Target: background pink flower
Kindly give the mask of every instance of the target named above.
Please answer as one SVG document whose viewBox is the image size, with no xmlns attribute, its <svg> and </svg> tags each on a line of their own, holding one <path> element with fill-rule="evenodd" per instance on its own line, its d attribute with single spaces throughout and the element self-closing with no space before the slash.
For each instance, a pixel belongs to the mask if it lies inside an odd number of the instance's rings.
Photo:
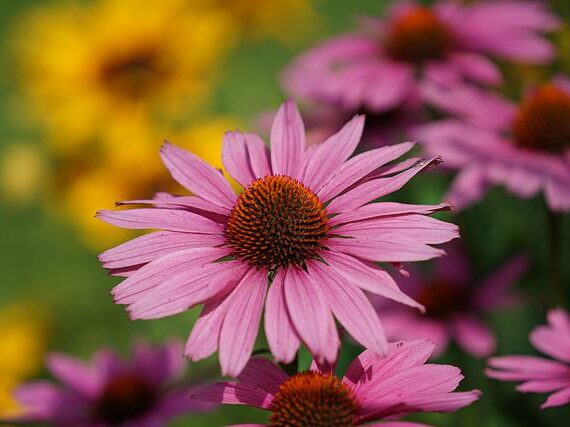
<svg viewBox="0 0 570 427">
<path fill-rule="evenodd" d="M 61 427 L 100 427 L 120 425 L 124 427 L 155 427 L 165 425 L 168 420 L 187 413 L 210 409 L 211 405 L 190 400 L 189 395 L 193 387 L 180 381 L 184 370 L 184 360 L 179 356 L 182 350 L 180 342 L 171 342 L 163 346 L 152 346 L 139 342 L 133 347 L 133 357 L 129 360 L 123 360 L 110 350 L 100 350 L 89 365 L 71 357 L 61 354 L 51 354 L 47 360 L 47 368 L 60 384 L 44 381 L 34 381 L 20 387 L 15 394 L 22 405 L 24 413 L 17 421 L 46 423 Z"/>
<path fill-rule="evenodd" d="M 455 366 L 429 364 L 425 363 L 433 349 L 433 344 L 426 340 L 390 344 L 386 357 L 380 357 L 369 351 L 365 351 L 352 362 L 343 378 L 339 379 L 331 371 L 319 369 L 314 362 L 310 370 L 289 376 L 276 365 L 264 358 L 252 358 L 236 382 L 227 382 L 210 385 L 194 394 L 195 399 L 227 404 L 252 406 L 270 411 L 270 426 L 318 425 L 351 427 L 375 421 L 398 419 L 408 414 L 420 412 L 452 412 L 469 405 L 479 398 L 480 392 L 476 390 L 465 392 L 454 392 L 463 377 Z M 423 426 L 415 423 L 395 422 L 383 422 L 375 425 L 387 427 Z"/>
<path fill-rule="evenodd" d="M 528 198 L 542 191 L 549 207 L 554 211 L 570 211 L 570 88 L 563 78 L 530 91 L 517 105 L 492 93 L 488 93 L 473 87 L 451 90 L 433 85 L 426 87 L 426 95 L 439 107 L 460 117 L 421 126 L 411 133 L 425 146 L 427 152 L 436 152 L 444 157 L 446 166 L 460 171 L 446 197 L 456 208 L 463 208 L 482 198 L 490 185 L 503 185 L 511 192 L 522 198 Z"/>
<path fill-rule="evenodd" d="M 547 63 L 554 58 L 554 48 L 542 33 L 555 29 L 560 22 L 538 2 L 524 1 L 478 2 L 467 5 L 449 1 L 441 1 L 430 7 L 411 1 L 398 1 L 389 11 L 385 21 L 367 19 L 362 32 L 343 35 L 328 40 L 300 56 L 285 72 L 283 82 L 289 93 L 301 99 L 330 104 L 351 111 L 356 111 L 361 108 L 377 113 L 397 109 L 409 100 L 421 95 L 424 83 L 435 82 L 450 87 L 460 86 L 469 81 L 485 85 L 495 85 L 502 81 L 500 70 L 487 56 L 531 63 Z"/>
<path fill-rule="evenodd" d="M 295 105 L 288 100 L 278 111 L 272 127 L 270 152 L 258 136 L 237 131 L 225 134 L 222 157 L 226 170 L 245 188 L 238 197 L 220 172 L 190 153 L 167 143 L 161 150 L 162 159 L 174 178 L 195 195 L 178 197 L 163 195 L 158 199 L 127 202 L 152 204 L 151 208 L 99 212 L 98 216 L 105 221 L 124 228 L 165 230 L 145 235 L 103 253 L 99 260 L 113 273 L 127 278 L 112 291 L 116 303 L 126 304 L 132 319 L 160 318 L 185 311 L 198 304 L 205 304 L 186 345 L 186 354 L 193 360 L 204 359 L 219 349 L 222 374 L 237 376 L 248 361 L 255 343 L 263 310 L 265 331 L 270 349 L 278 361 L 291 362 L 302 341 L 319 362 L 336 360 L 339 344 L 335 317 L 360 344 L 379 354 L 386 354 L 387 343 L 380 321 L 364 290 L 421 309 L 420 305 L 400 291 L 391 276 L 373 262 L 405 262 L 431 259 L 445 253 L 431 245 L 444 243 L 458 236 L 457 226 L 426 216 L 439 210 L 447 209 L 447 205 L 409 205 L 390 202 L 370 203 L 401 188 L 415 175 L 438 161 L 410 159 L 394 164 L 387 164 L 410 150 L 414 144 L 407 143 L 371 150 L 350 158 L 361 138 L 365 117 L 357 116 L 324 142 L 306 149 L 304 125 Z"/>
<path fill-rule="evenodd" d="M 496 345 L 494 334 L 485 323 L 485 315 L 490 312 L 507 308 L 518 298 L 511 288 L 529 267 L 525 256 L 515 256 L 479 282 L 473 275 L 468 257 L 460 243 L 453 243 L 445 246 L 447 257 L 433 261 L 432 269 L 428 272 L 422 272 L 417 269 L 410 270 L 411 276 L 398 280 L 404 290 L 425 306 L 427 312 L 423 315 L 383 301 L 378 301 L 377 308 L 382 317 L 388 339 L 409 339 L 428 338 L 436 344 L 434 356 L 442 355 L 452 338 L 465 351 L 477 357 L 486 357 L 494 352 Z"/>
<path fill-rule="evenodd" d="M 542 409 L 569 404 L 570 400 L 570 317 L 565 310 L 559 308 L 548 311 L 548 325 L 540 326 L 534 329 L 530 335 L 530 340 L 534 347 L 556 360 L 550 360 L 545 358 L 533 356 L 505 356 L 492 358 L 488 361 L 490 368 L 485 371 L 489 377 L 505 381 L 517 381 L 522 382 L 516 389 L 521 392 L 542 393 L 552 393 L 541 407 Z"/>
</svg>

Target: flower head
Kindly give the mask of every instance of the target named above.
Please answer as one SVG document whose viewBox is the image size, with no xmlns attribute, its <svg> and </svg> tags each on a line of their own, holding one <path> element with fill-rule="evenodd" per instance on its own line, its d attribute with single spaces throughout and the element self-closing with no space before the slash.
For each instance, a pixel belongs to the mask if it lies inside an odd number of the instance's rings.
<svg viewBox="0 0 570 427">
<path fill-rule="evenodd" d="M 449 87 L 462 86 L 467 81 L 488 85 L 500 83 L 501 75 L 497 67 L 488 59 L 487 55 L 530 63 L 548 63 L 554 56 L 554 48 L 541 33 L 557 28 L 558 19 L 547 12 L 541 4 L 529 1 L 484 2 L 462 5 L 457 2 L 437 2 L 432 6 L 422 6 L 414 1 L 395 2 L 385 21 L 367 20 L 363 33 L 348 34 L 328 40 L 299 57 L 284 74 L 284 84 L 290 93 L 302 99 L 330 104 L 353 111 L 363 108 L 373 112 L 382 112 L 396 109 L 415 97 L 423 97 L 423 86 L 428 82 L 434 81 Z"/>
<path fill-rule="evenodd" d="M 570 183 L 570 85 L 566 79 L 560 78 L 538 87 L 523 95 L 517 104 L 493 94 L 472 87 L 459 90 L 446 90 L 434 85 L 429 88 L 429 95 L 435 105 L 459 117 L 422 126 L 413 132 L 416 137 L 421 138 L 428 152 L 437 152 L 443 155 L 448 167 L 460 170 L 446 198 L 455 206 L 462 208 L 482 198 L 491 185 L 503 185 L 511 192 L 522 198 L 528 198 L 543 190 L 548 207 L 554 211 L 570 211 L 570 194 L 568 190 Z"/>
<path fill-rule="evenodd" d="M 479 391 L 454 392 L 463 377 L 458 368 L 447 365 L 425 364 L 434 347 L 428 340 L 391 343 L 387 355 L 382 357 L 366 350 L 352 362 L 343 378 L 339 378 L 328 369 L 322 370 L 314 363 L 310 370 L 289 376 L 276 365 L 264 358 L 252 358 L 236 382 L 217 383 L 196 391 L 194 399 L 220 403 L 253 406 L 270 411 L 269 426 L 293 426 L 352 427 L 375 421 L 400 418 L 408 414 L 420 412 L 452 412 L 473 403 L 480 395 Z M 375 425 L 395 426 L 399 425 L 420 426 L 419 424 L 380 423 Z"/>
<path fill-rule="evenodd" d="M 388 339 L 408 339 L 429 338 L 436 346 L 433 356 L 437 356 L 445 351 L 450 340 L 454 339 L 463 350 L 477 357 L 487 357 L 494 352 L 496 345 L 494 335 L 484 322 L 485 314 L 510 306 L 518 298 L 511 288 L 527 269 L 527 258 L 521 255 L 513 257 L 482 280 L 478 282 L 473 275 L 467 254 L 461 245 L 453 243 L 444 246 L 448 256 L 434 261 L 430 272 L 423 274 L 419 271 L 411 270 L 412 275 L 400 281 L 402 288 L 426 308 L 426 315 L 419 315 L 402 307 L 379 300 L 377 307 L 382 316 Z"/>
<path fill-rule="evenodd" d="M 564 310 L 559 308 L 548 311 L 548 324 L 535 328 L 530 335 L 530 340 L 534 347 L 555 360 L 534 356 L 520 356 L 516 355 L 496 357 L 489 359 L 489 368 L 485 372 L 489 377 L 505 381 L 515 381 L 522 382 L 516 389 L 521 392 L 542 393 L 552 393 L 541 407 L 543 409 L 551 407 L 566 405 L 570 402 L 570 315 Z"/>
<path fill-rule="evenodd" d="M 50 354 L 47 360 L 47 366 L 52 375 L 58 380 L 59 384 L 46 381 L 37 381 L 22 385 L 16 392 L 16 396 L 23 408 L 23 414 L 17 420 L 27 422 L 42 422 L 57 426 L 120 426 L 162 425 L 168 420 L 186 413 L 204 410 L 211 406 L 192 401 L 187 397 L 193 388 L 188 385 L 175 385 L 174 381 L 180 380 L 183 370 L 183 360 L 180 356 L 181 344 L 174 342 L 161 346 L 153 346 L 143 343 L 136 343 L 131 361 L 123 360 L 109 350 L 102 350 L 97 353 L 89 366 L 64 354 Z"/>
<path fill-rule="evenodd" d="M 407 143 L 372 150 L 350 158 L 361 136 L 365 118 L 357 116 L 326 141 L 306 150 L 304 127 L 296 106 L 288 100 L 280 109 L 272 127 L 270 152 L 259 137 L 250 133 L 228 132 L 225 137 L 221 156 L 226 169 L 245 189 L 237 196 L 221 173 L 192 154 L 167 143 L 161 149 L 162 159 L 174 178 L 195 195 L 178 197 L 163 195 L 158 199 L 129 202 L 152 204 L 151 208 L 98 212 L 102 220 L 121 227 L 136 229 L 162 229 L 109 250 L 100 255 L 103 265 L 113 273 L 128 277 L 112 291 L 116 303 L 127 304 L 132 319 L 152 319 L 180 313 L 198 304 L 206 304 L 189 338 L 186 354 L 195 360 L 209 356 L 219 348 L 222 373 L 235 376 L 241 372 L 252 352 L 262 312 L 265 305 L 265 330 L 271 351 L 279 361 L 291 362 L 302 341 L 319 361 L 336 361 L 339 342 L 333 314 L 356 340 L 379 354 L 384 354 L 387 346 L 381 324 L 364 290 L 419 308 L 422 307 L 401 292 L 392 278 L 373 262 L 403 262 L 424 260 L 443 255 L 443 251 L 429 245 L 443 243 L 458 236 L 457 226 L 427 217 L 448 205 L 429 206 L 371 202 L 403 187 L 410 178 L 438 161 L 410 159 L 400 163 L 387 165 L 412 148 L 413 144 Z"/>
</svg>

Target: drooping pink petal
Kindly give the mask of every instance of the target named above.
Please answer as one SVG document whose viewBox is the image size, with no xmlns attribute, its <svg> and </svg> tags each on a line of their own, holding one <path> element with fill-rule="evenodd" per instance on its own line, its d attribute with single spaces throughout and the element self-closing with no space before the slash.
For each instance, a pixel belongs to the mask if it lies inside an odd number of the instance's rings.
<svg viewBox="0 0 570 427">
<path fill-rule="evenodd" d="M 464 314 L 456 317 L 453 321 L 455 338 L 459 345 L 467 352 L 477 357 L 487 357 L 495 352 L 496 346 L 496 341 L 494 336 L 487 326 L 478 319 Z"/>
<path fill-rule="evenodd" d="M 258 332 L 262 311 L 267 290 L 267 273 L 264 269 L 256 270 L 251 268 L 228 298 L 231 302 L 223 322 L 220 335 L 219 350 L 222 375 L 236 376 L 240 374 L 250 358 Z"/>
<path fill-rule="evenodd" d="M 132 229 L 161 229 L 172 231 L 205 234 L 215 234 L 220 235 L 223 231 L 222 225 L 207 218 L 184 210 L 172 209 L 148 208 L 133 209 L 122 211 L 115 211 L 101 210 L 97 212 L 97 217 L 106 222 L 123 228 Z"/>
<path fill-rule="evenodd" d="M 184 271 L 205 265 L 226 256 L 231 252 L 226 248 L 195 248 L 183 250 L 165 255 L 157 259 L 142 267 L 114 288 L 111 293 L 118 304 L 128 304 L 137 300 L 135 296 L 143 292 L 150 290 L 166 281 L 170 278 Z"/>
<path fill-rule="evenodd" d="M 570 363 L 570 334 L 561 332 L 548 326 L 538 326 L 530 333 L 530 340 L 534 347 L 540 351 L 554 358 L 565 362 Z"/>
<path fill-rule="evenodd" d="M 303 171 L 305 143 L 305 131 L 303 122 L 297 107 L 292 100 L 287 100 L 280 108 L 275 116 L 271 131 L 271 162 L 273 173 L 277 175 L 286 175 L 293 178 L 301 179 Z"/>
<path fill-rule="evenodd" d="M 336 335 L 336 328 L 332 314 L 320 287 L 310 275 L 301 270 L 291 266 L 287 271 L 284 283 L 284 290 L 288 312 L 298 334 L 314 356 L 320 363 L 324 362 L 335 363 L 338 349 L 338 337 L 331 336 L 329 331 L 334 328 Z M 330 346 L 331 340 L 336 341 L 336 346 Z"/>
<path fill-rule="evenodd" d="M 570 373 L 570 368 L 562 363 L 539 357 L 531 356 L 503 356 L 490 358 L 488 361 L 490 368 L 486 372 L 488 377 L 511 381 L 515 381 L 520 380 L 524 381 L 528 380 L 549 379 L 567 377 Z"/>
<path fill-rule="evenodd" d="M 272 395 L 260 388 L 247 384 L 243 384 L 236 382 L 224 382 L 222 383 L 215 383 L 202 388 L 196 391 L 191 397 L 193 399 L 218 403 L 240 405 L 246 405 L 268 410 L 273 399 Z"/>
<path fill-rule="evenodd" d="M 250 165 L 253 173 L 256 178 L 260 178 L 272 174 L 271 164 L 269 151 L 261 138 L 255 134 L 246 132 L 244 134 L 248 150 Z"/>
<path fill-rule="evenodd" d="M 336 225 L 369 219 L 379 218 L 387 216 L 392 216 L 410 214 L 419 214 L 428 215 L 440 211 L 450 210 L 450 205 L 443 203 L 436 205 L 417 205 L 392 202 L 380 202 L 371 204 L 365 205 L 358 209 L 353 211 L 341 213 L 333 217 L 329 221 L 330 226 Z"/>
<path fill-rule="evenodd" d="M 556 391 L 570 386 L 570 377 L 568 378 L 545 379 L 539 380 L 533 380 L 527 381 L 523 383 L 516 387 L 516 390 L 522 392 L 543 393 Z"/>
<path fill-rule="evenodd" d="M 237 198 L 231 187 L 220 172 L 210 165 L 193 154 L 176 146 L 166 142 L 161 148 L 160 153 L 163 161 L 174 179 L 193 193 L 212 203 L 222 207 L 231 207 Z"/>
<path fill-rule="evenodd" d="M 276 364 L 267 359 L 260 357 L 252 357 L 249 361 L 244 369 L 238 378 L 241 384 L 248 384 L 260 388 L 269 393 L 275 395 L 282 383 L 286 381 L 288 377 L 286 373 L 279 368 Z"/>
<path fill-rule="evenodd" d="M 303 175 L 302 182 L 317 193 L 325 184 L 337 171 L 354 151 L 360 141 L 364 127 L 364 116 L 355 116 L 352 120 L 345 124 L 341 130 L 322 143 L 316 146 L 315 151 L 309 159 L 307 155 L 307 161 Z"/>
<path fill-rule="evenodd" d="M 239 261 L 226 261 L 206 264 L 182 271 L 147 291 L 142 291 L 127 309 L 132 319 L 149 319 L 160 318 L 180 313 L 208 300 L 230 292 L 239 282 L 250 267 Z"/>
<path fill-rule="evenodd" d="M 317 194 L 322 201 L 328 201 L 342 192 L 375 170 L 389 162 L 401 156 L 412 148 L 414 144 L 410 142 L 394 145 L 367 151 L 348 160 Z"/>
<path fill-rule="evenodd" d="M 184 354 L 193 362 L 204 359 L 212 355 L 218 349 L 220 333 L 223 321 L 229 307 L 228 299 L 224 296 L 210 301 L 205 304 L 199 317 L 194 326 L 185 346 Z"/>
<path fill-rule="evenodd" d="M 547 408 L 565 405 L 570 402 L 570 386 L 563 389 L 549 396 L 545 403 L 541 405 L 541 409 L 545 409 Z"/>
<path fill-rule="evenodd" d="M 377 314 L 370 302 L 361 290 L 356 286 L 347 282 L 334 270 L 319 262 L 313 262 L 307 265 L 309 275 L 314 275 L 334 315 L 352 336 L 356 340 L 366 348 L 371 350 L 380 355 L 386 355 L 388 344 L 381 324 Z"/>
<path fill-rule="evenodd" d="M 422 311 L 424 310 L 423 306 L 402 292 L 398 287 L 396 283 L 388 273 L 378 268 L 374 268 L 367 265 L 355 258 L 345 254 L 332 251 L 328 251 L 322 256 L 330 266 L 347 281 L 365 290 L 392 300 L 417 308 Z"/>
<path fill-rule="evenodd" d="M 476 165 L 472 167 L 467 167 L 459 172 L 445 198 L 456 209 L 461 210 L 478 201 L 482 198 L 490 184 L 485 175 L 484 171 Z"/>
<path fill-rule="evenodd" d="M 279 270 L 276 274 L 267 294 L 264 319 L 265 325 L 265 332 L 270 350 L 278 362 L 289 363 L 294 359 L 300 345 L 300 340 L 291 321 L 287 308 L 284 292 L 285 271 Z"/>
<path fill-rule="evenodd" d="M 399 262 L 422 261 L 431 259 L 445 255 L 445 251 L 420 243 L 415 240 L 408 240 L 398 239 L 397 241 L 387 240 L 381 240 L 382 235 L 374 239 L 336 238 L 327 240 L 327 246 L 332 250 L 337 252 L 346 253 L 356 257 L 376 262 Z"/>
<path fill-rule="evenodd" d="M 99 259 L 105 268 L 110 269 L 114 269 L 132 266 L 136 266 L 147 263 L 165 255 L 185 249 L 205 247 L 213 247 L 218 246 L 224 243 L 224 239 L 222 235 L 210 234 L 198 234 L 162 231 L 150 233 L 136 238 L 106 251 L 99 255 Z"/>
<path fill-rule="evenodd" d="M 334 199 L 327 207 L 327 212 L 332 213 L 339 213 L 344 211 L 355 210 L 369 202 L 398 190 L 403 187 L 406 183 L 418 173 L 440 162 L 440 158 L 433 158 L 427 160 L 421 161 L 409 169 L 393 177 L 381 178 L 375 179 L 358 186 Z"/>
<path fill-rule="evenodd" d="M 498 67 L 490 59 L 485 56 L 471 52 L 463 51 L 459 51 L 450 54 L 450 61 L 460 70 L 462 74 L 470 80 L 485 84 L 496 85 L 501 83 L 503 79 L 502 75 Z"/>
</svg>

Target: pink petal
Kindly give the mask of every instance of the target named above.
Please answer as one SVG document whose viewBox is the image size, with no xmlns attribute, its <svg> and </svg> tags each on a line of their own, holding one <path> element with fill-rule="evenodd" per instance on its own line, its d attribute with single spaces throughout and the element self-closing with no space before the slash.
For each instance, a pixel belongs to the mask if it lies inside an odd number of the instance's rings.
<svg viewBox="0 0 570 427">
<path fill-rule="evenodd" d="M 297 107 L 292 100 L 287 100 L 280 108 L 275 116 L 271 131 L 271 161 L 273 173 L 277 175 L 285 175 L 293 178 L 300 179 L 303 171 L 305 143 L 305 131 L 303 122 Z"/>
<path fill-rule="evenodd" d="M 250 269 L 240 283 L 228 298 L 231 302 L 223 322 L 220 336 L 219 349 L 219 355 L 222 375 L 236 376 L 240 374 L 250 358 L 258 331 L 264 302 L 267 290 L 267 273 L 264 269 L 258 270 Z"/>
<path fill-rule="evenodd" d="M 252 181 L 256 179 L 256 178 L 250 166 L 248 152 L 245 137 L 242 132 L 236 131 L 228 132 L 224 135 L 222 151 L 222 160 L 225 168 L 231 176 L 243 186 L 247 186 Z"/>
<path fill-rule="evenodd" d="M 173 196 L 167 193 L 157 193 L 153 199 L 145 200 L 143 199 L 117 202 L 117 206 L 137 204 L 151 204 L 160 208 L 177 208 L 181 209 L 185 208 L 189 211 L 209 218 L 215 220 L 227 217 L 230 212 L 230 207 L 222 207 L 196 196 Z"/>
<path fill-rule="evenodd" d="M 307 266 L 309 275 L 315 275 L 324 295 L 335 316 L 353 337 L 357 341 L 366 348 L 371 350 L 378 354 L 383 355 L 387 354 L 387 341 L 381 324 L 375 311 L 370 302 L 361 290 L 354 285 L 347 282 L 334 270 L 318 262 L 312 262 Z"/>
<path fill-rule="evenodd" d="M 203 308 L 201 313 L 193 328 L 191 333 L 187 341 L 184 354 L 194 362 L 204 359 L 212 355 L 218 349 L 219 337 L 223 321 L 229 307 L 228 299 L 224 296 L 206 303 Z"/>
<path fill-rule="evenodd" d="M 265 312 L 265 331 L 269 347 L 276 360 L 285 363 L 290 363 L 294 358 L 300 346 L 300 340 L 291 321 L 287 308 L 284 292 L 285 271 L 279 270 L 269 288 L 266 301 Z"/>
<path fill-rule="evenodd" d="M 233 205 L 236 199 L 236 196 L 228 182 L 224 178 L 220 171 L 214 168 L 210 165 L 193 154 L 176 146 L 166 142 L 162 146 L 160 151 L 161 157 L 164 163 L 169 170 L 174 179 L 193 193 L 212 203 L 222 207 L 229 207 Z"/>
<path fill-rule="evenodd" d="M 501 83 L 503 79 L 499 68 L 488 58 L 482 55 L 477 54 L 465 51 L 459 51 L 454 53 L 453 53 L 450 59 L 455 66 L 460 69 L 463 75 L 472 80 L 480 83 L 487 84 L 496 85 Z"/>
<path fill-rule="evenodd" d="M 251 133 L 244 133 L 249 156 L 249 160 L 252 172 L 256 178 L 261 178 L 272 174 L 269 151 L 263 141 L 258 135 Z"/>
<path fill-rule="evenodd" d="M 347 281 L 365 290 L 373 293 L 424 311 L 424 307 L 402 292 L 398 287 L 396 283 L 388 273 L 380 269 L 367 265 L 355 258 L 345 254 L 332 251 L 329 251 L 322 255 L 326 262 L 339 274 Z"/>
<path fill-rule="evenodd" d="M 87 366 L 82 362 L 74 358 L 58 353 L 53 353 L 48 356 L 46 364 L 53 376 L 66 385 L 88 398 L 93 398 L 102 388 L 101 380 L 96 374 L 93 369 Z"/>
<path fill-rule="evenodd" d="M 120 304 L 128 304 L 133 302 L 137 299 L 137 295 L 152 289 L 160 285 L 173 276 L 187 270 L 202 266 L 227 256 L 231 251 L 226 248 L 193 248 L 172 253 L 159 258 L 142 267 L 114 288 L 111 293 L 114 297 L 115 301 Z"/>
<path fill-rule="evenodd" d="M 539 326 L 532 331 L 530 335 L 530 340 L 534 347 L 546 354 L 556 359 L 570 363 L 570 334 L 566 331 L 561 332 L 548 326 Z"/>
<path fill-rule="evenodd" d="M 167 231 L 150 233 L 136 238 L 106 251 L 99 255 L 99 259 L 105 268 L 110 269 L 114 269 L 132 266 L 136 266 L 147 263 L 165 255 L 185 249 L 218 246 L 224 243 L 224 239 L 222 235 L 207 234 L 196 234 L 172 232 Z"/>
<path fill-rule="evenodd" d="M 340 213 L 344 211 L 355 210 L 371 201 L 397 191 L 401 188 L 412 178 L 418 173 L 437 164 L 441 161 L 438 157 L 418 162 L 415 166 L 393 177 L 385 178 L 378 178 L 357 186 L 355 188 L 336 198 L 327 206 L 327 212 L 332 213 Z"/>
<path fill-rule="evenodd" d="M 198 390 L 191 396 L 192 399 L 227 404 L 242 405 L 246 405 L 268 410 L 273 399 L 272 395 L 261 389 L 247 384 L 243 384 L 235 382 L 224 382 L 209 385 Z"/>
<path fill-rule="evenodd" d="M 516 387 L 516 390 L 520 392 L 544 393 L 559 390 L 570 386 L 570 378 L 558 378 L 560 379 L 538 380 L 533 380 L 525 382 Z"/>
<path fill-rule="evenodd" d="M 489 183 L 482 168 L 476 165 L 462 169 L 455 179 L 450 190 L 445 197 L 448 202 L 456 209 L 461 210 L 480 200 L 483 197 L 489 186 Z"/>
<path fill-rule="evenodd" d="M 436 205 L 421 205 L 405 204 L 393 202 L 379 202 L 365 205 L 356 210 L 339 214 L 333 217 L 329 222 L 330 225 L 335 225 L 368 219 L 379 218 L 387 216 L 410 214 L 423 214 L 428 215 L 440 211 L 450 210 L 450 205 L 443 203 Z"/>
<path fill-rule="evenodd" d="M 98 211 L 96 216 L 106 222 L 123 228 L 132 229 L 164 229 L 170 231 L 220 235 L 223 231 L 222 225 L 202 216 L 183 210 L 174 209 L 144 208 L 142 209 L 134 209 L 122 211 L 114 211 L 102 210 Z"/>
<path fill-rule="evenodd" d="M 347 161 L 317 194 L 322 201 L 328 201 L 356 183 L 370 173 L 389 162 L 401 156 L 411 149 L 415 144 L 408 142 L 380 148 L 368 151 L 358 155 Z"/>
<path fill-rule="evenodd" d="M 207 264 L 184 270 L 149 290 L 141 293 L 127 308 L 132 319 L 151 319 L 169 316 L 188 310 L 197 304 L 230 292 L 240 281 L 249 267 L 240 261 L 228 261 Z"/>
<path fill-rule="evenodd" d="M 570 368 L 562 363 L 534 356 L 505 356 L 490 358 L 488 361 L 489 366 L 496 371 L 486 371 L 487 375 L 491 377 L 510 381 L 542 379 L 550 379 L 568 376 L 570 372 Z"/>
<path fill-rule="evenodd" d="M 496 341 L 494 336 L 487 326 L 477 319 L 467 315 L 462 315 L 455 318 L 453 322 L 455 327 L 455 338 L 459 345 L 467 352 L 479 358 L 487 357 L 494 353 L 496 346 Z"/>
<path fill-rule="evenodd" d="M 413 240 L 407 240 L 399 239 L 398 241 L 386 240 L 380 240 L 381 235 L 376 239 L 336 238 L 327 240 L 327 247 L 334 251 L 344 253 L 367 260 L 377 262 L 399 262 L 422 261 L 431 259 L 445 255 L 445 251 L 423 244 Z"/>
<path fill-rule="evenodd" d="M 279 389 L 283 382 L 285 382 L 288 378 L 287 374 L 283 371 L 275 364 L 267 359 L 259 357 L 252 357 L 238 378 L 241 384 L 245 384 L 254 386 L 274 395 Z"/>
<path fill-rule="evenodd" d="M 287 271 L 284 283 L 284 290 L 288 312 L 298 334 L 319 363 L 326 361 L 332 363 L 336 361 L 338 346 L 338 335 L 336 339 L 330 332 L 333 328 L 336 332 L 336 327 L 330 310 L 326 303 L 326 299 L 314 278 L 300 269 L 291 266 Z M 331 347 L 329 343 L 336 341 L 336 347 Z"/>
<path fill-rule="evenodd" d="M 354 151 L 360 141 L 364 125 L 364 116 L 355 116 L 352 120 L 347 123 L 339 132 L 333 135 L 321 144 L 317 145 L 314 153 L 306 163 L 302 181 L 315 192 L 318 192 L 325 184 L 337 171 Z"/>
<path fill-rule="evenodd" d="M 559 406 L 565 405 L 570 402 L 570 387 L 561 390 L 549 396 L 545 403 L 541 405 L 541 409 L 544 409 Z"/>
</svg>

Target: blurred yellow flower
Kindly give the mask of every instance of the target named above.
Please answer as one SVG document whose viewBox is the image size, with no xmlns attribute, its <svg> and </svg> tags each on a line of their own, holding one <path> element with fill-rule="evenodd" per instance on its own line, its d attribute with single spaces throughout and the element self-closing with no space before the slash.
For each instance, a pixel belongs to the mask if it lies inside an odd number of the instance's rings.
<svg viewBox="0 0 570 427">
<path fill-rule="evenodd" d="M 5 150 L 0 154 L 0 199 L 10 206 L 20 207 L 29 204 L 41 194 L 47 173 L 47 166 L 46 161 L 39 147 L 30 143 L 15 143 L 7 146 Z"/>
<path fill-rule="evenodd" d="M 319 21 L 317 13 L 313 7 L 311 0 L 188 0 L 193 6 L 200 5 L 222 9 L 229 13 L 241 33 L 247 36 L 258 38 L 269 36 L 285 42 L 296 40 L 306 35 L 308 31 L 313 31 Z"/>
<path fill-rule="evenodd" d="M 58 148 L 64 151 L 102 136 L 127 122 L 151 118 L 159 123 L 170 122 L 186 112 L 204 104 L 214 82 L 215 69 L 233 42 L 233 27 L 227 13 L 214 9 L 195 10 L 187 6 L 186 0 L 98 0 L 89 4 L 75 3 L 36 10 L 21 21 L 15 44 L 16 53 L 20 58 L 22 82 L 35 115 L 51 133 L 49 140 Z"/>
<path fill-rule="evenodd" d="M 12 392 L 19 383 L 39 372 L 43 363 L 43 359 L 46 348 L 49 329 L 49 315 L 35 302 L 19 302 L 0 308 L 0 367 L 0 418 L 12 415 L 18 412 L 18 407 L 12 396 Z"/>
<path fill-rule="evenodd" d="M 52 206 L 53 212 L 59 212 L 63 206 L 69 219 L 77 226 L 86 242 L 95 249 L 102 249 L 123 240 L 131 232 L 107 225 L 93 216 L 98 209 L 113 207 L 116 201 L 151 198 L 156 192 L 165 191 L 176 193 L 187 192 L 176 184 L 160 161 L 159 150 L 162 141 L 166 138 L 177 144 L 190 150 L 216 167 L 222 169 L 221 156 L 222 137 L 226 130 L 235 128 L 235 121 L 228 118 L 214 118 L 200 121 L 200 124 L 175 132 L 164 132 L 150 129 L 143 123 L 117 129 L 108 139 L 96 163 L 92 161 L 85 167 L 80 166 L 83 161 L 73 158 L 67 158 L 59 171 L 59 177 L 54 184 L 56 193 L 62 193 L 62 200 L 56 200 L 57 205 Z M 72 170 L 66 172 L 66 167 Z"/>
</svg>

